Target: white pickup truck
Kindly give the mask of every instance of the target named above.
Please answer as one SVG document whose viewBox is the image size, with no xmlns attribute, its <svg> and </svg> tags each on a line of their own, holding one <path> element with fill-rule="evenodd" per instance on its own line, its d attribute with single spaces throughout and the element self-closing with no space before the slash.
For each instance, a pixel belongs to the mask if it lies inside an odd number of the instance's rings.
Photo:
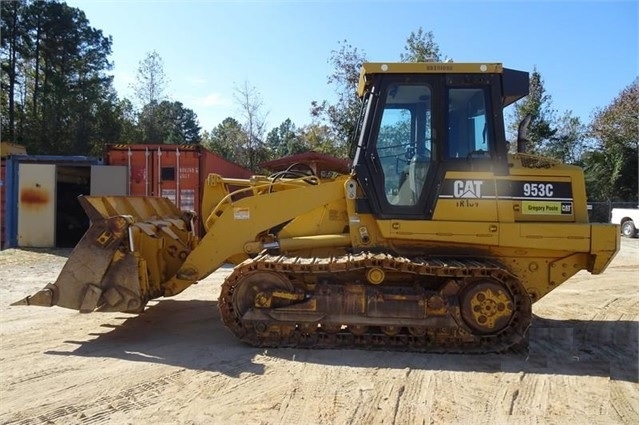
<svg viewBox="0 0 639 425">
<path fill-rule="evenodd" d="M 621 227 L 621 234 L 626 237 L 632 238 L 636 238 L 638 236 L 637 229 L 639 225 L 639 209 L 619 208 L 613 208 L 612 210 L 610 222 L 614 224 L 619 224 Z"/>
</svg>

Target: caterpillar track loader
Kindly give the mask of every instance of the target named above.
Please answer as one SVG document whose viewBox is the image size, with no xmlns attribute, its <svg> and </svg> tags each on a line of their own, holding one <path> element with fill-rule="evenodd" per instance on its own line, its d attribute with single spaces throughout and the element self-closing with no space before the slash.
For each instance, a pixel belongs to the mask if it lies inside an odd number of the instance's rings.
<svg viewBox="0 0 639 425">
<path fill-rule="evenodd" d="M 88 312 L 142 312 L 149 299 L 174 296 L 229 262 L 236 266 L 222 285 L 219 306 L 224 323 L 242 342 L 265 347 L 353 348 L 434 352 L 498 352 L 525 345 L 532 315 L 530 306 L 582 269 L 601 274 L 620 248 L 618 226 L 588 223 L 583 170 L 522 152 L 509 155 L 503 121 L 503 108 L 528 94 L 529 74 L 494 63 L 364 63 L 357 90 L 363 104 L 352 145 L 351 173 L 319 176 L 299 164 L 283 172 L 241 180 L 210 174 L 204 188 L 201 215 L 206 233 L 199 239 L 194 231 L 194 214 L 179 211 L 168 199 L 148 197 L 79 197 L 92 223 L 54 283 L 15 304 L 57 306 Z"/>
</svg>

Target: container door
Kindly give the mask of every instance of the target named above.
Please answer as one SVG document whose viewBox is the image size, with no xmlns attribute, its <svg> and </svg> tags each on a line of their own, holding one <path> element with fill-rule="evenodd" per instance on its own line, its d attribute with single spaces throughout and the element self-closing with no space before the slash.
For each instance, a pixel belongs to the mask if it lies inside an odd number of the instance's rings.
<svg viewBox="0 0 639 425">
<path fill-rule="evenodd" d="M 189 210 L 196 211 L 199 215 L 200 174 L 200 157 L 198 151 L 184 151 L 179 158 L 179 163 L 177 177 L 178 177 L 179 199 L 178 208 L 182 210 Z"/>
<path fill-rule="evenodd" d="M 19 164 L 19 188 L 18 211 L 18 247 L 55 247 L 55 210 L 56 188 L 56 165 L 50 164 Z"/>
<path fill-rule="evenodd" d="M 91 166 L 90 189 L 90 194 L 94 196 L 119 195 L 128 195 L 128 185 L 127 166 L 99 166 L 95 165 Z"/>
</svg>

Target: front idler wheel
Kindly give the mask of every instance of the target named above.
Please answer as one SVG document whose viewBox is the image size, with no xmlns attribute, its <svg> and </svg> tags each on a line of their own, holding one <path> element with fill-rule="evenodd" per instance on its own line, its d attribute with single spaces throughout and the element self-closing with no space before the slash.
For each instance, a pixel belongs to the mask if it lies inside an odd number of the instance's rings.
<svg viewBox="0 0 639 425">
<path fill-rule="evenodd" d="M 266 300 L 266 294 L 271 293 L 276 290 L 280 290 L 286 292 L 293 292 L 293 286 L 290 281 L 283 276 L 275 273 L 263 271 L 257 271 L 246 275 L 237 282 L 232 298 L 232 305 L 237 318 L 239 319 L 252 308 L 257 307 L 265 307 L 276 308 L 283 305 L 277 305 L 279 300 L 275 298 Z"/>
</svg>

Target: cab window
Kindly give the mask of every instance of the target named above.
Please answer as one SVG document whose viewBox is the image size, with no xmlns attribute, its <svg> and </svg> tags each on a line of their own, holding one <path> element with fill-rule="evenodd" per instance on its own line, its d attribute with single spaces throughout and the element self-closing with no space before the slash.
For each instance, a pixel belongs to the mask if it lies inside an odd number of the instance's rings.
<svg viewBox="0 0 639 425">
<path fill-rule="evenodd" d="M 486 97 L 483 88 L 450 88 L 448 94 L 449 103 L 448 118 L 448 158 L 489 158 L 492 145 L 491 130 L 487 125 L 487 114 Z"/>
</svg>

